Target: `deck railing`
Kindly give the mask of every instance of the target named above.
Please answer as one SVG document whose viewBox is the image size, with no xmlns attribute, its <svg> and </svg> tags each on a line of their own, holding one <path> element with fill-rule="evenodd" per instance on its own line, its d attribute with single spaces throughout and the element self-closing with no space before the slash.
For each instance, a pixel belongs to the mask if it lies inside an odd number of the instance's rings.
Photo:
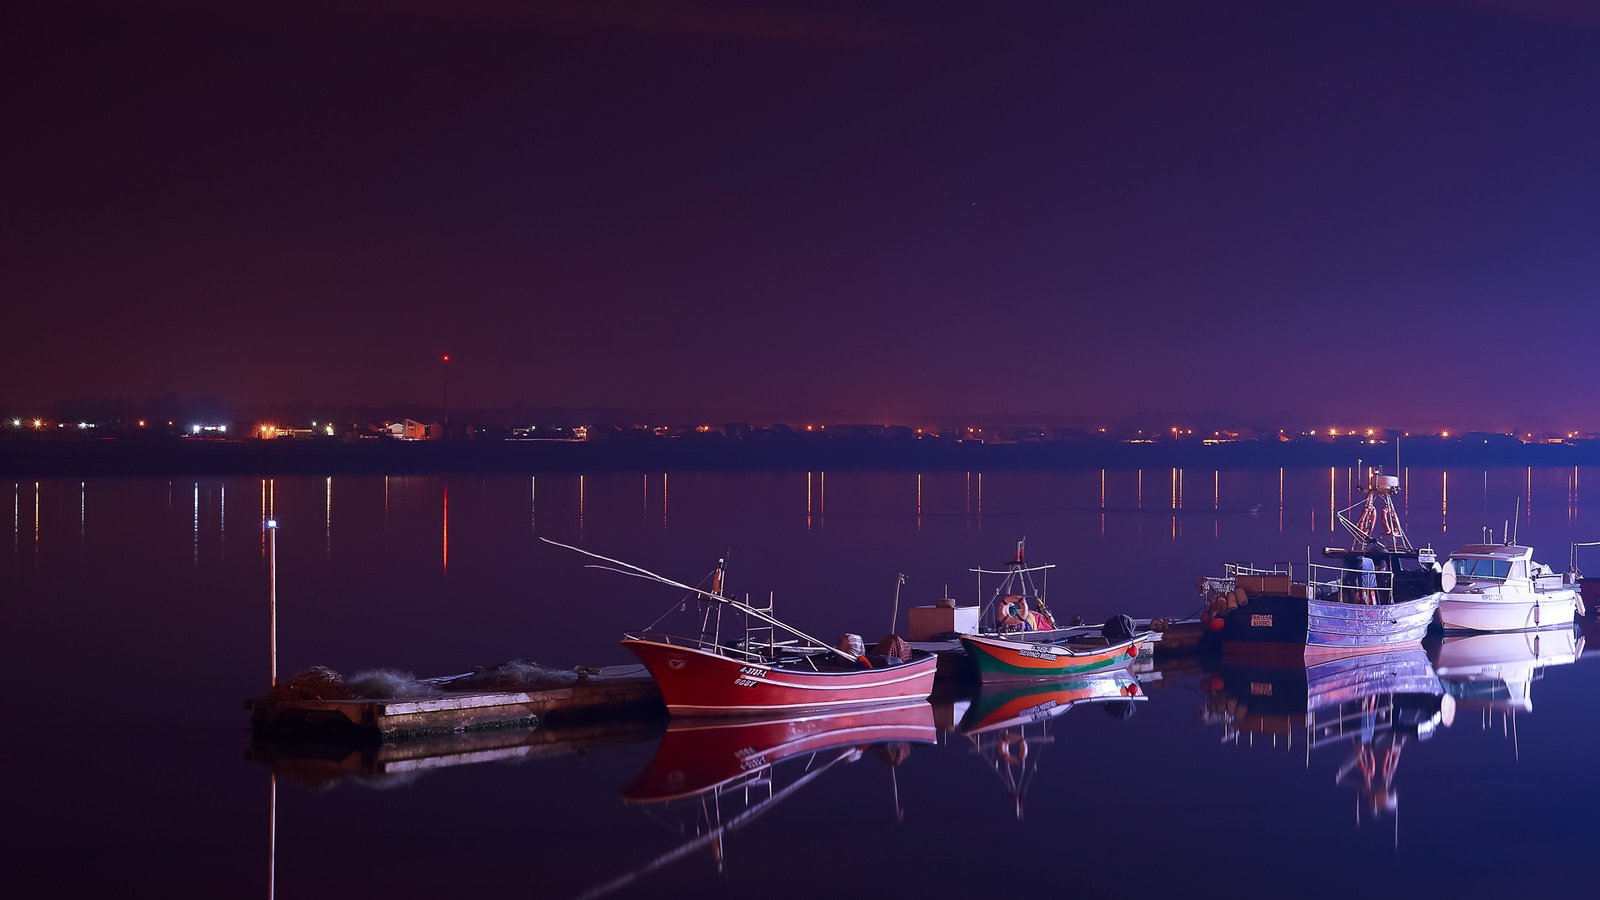
<svg viewBox="0 0 1600 900">
<path fill-rule="evenodd" d="M 1304 564 L 1305 576 L 1303 581 L 1295 578 L 1295 564 L 1287 562 L 1272 563 L 1265 567 L 1245 562 L 1225 564 L 1223 578 L 1206 580 L 1225 590 L 1245 584 L 1246 590 L 1297 595 L 1303 590 L 1307 599 L 1329 599 L 1335 596 L 1342 602 L 1388 605 L 1393 602 L 1393 572 L 1385 569 L 1369 570 L 1309 562 Z"/>
</svg>

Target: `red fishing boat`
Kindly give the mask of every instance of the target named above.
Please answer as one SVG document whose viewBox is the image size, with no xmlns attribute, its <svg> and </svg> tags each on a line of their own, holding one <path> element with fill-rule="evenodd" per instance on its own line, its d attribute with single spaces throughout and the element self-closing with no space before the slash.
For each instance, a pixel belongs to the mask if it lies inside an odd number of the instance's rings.
<svg viewBox="0 0 1600 900">
<path fill-rule="evenodd" d="M 556 544 L 607 563 L 594 567 L 649 580 L 688 592 L 699 601 L 700 633 L 692 638 L 649 631 L 626 635 L 622 643 L 642 661 L 657 684 L 671 715 L 755 715 L 860 706 L 926 699 L 932 691 L 937 661 L 933 653 L 912 648 L 892 635 L 870 650 L 849 634 L 834 647 L 774 618 L 770 604 L 761 609 L 722 594 L 724 570 L 721 560 L 711 576 L 710 591 L 684 584 L 641 568 L 563 544 Z M 742 636 L 735 625 L 724 631 L 723 612 L 732 612 L 743 625 Z M 778 640 L 780 630 L 793 638 Z"/>
</svg>

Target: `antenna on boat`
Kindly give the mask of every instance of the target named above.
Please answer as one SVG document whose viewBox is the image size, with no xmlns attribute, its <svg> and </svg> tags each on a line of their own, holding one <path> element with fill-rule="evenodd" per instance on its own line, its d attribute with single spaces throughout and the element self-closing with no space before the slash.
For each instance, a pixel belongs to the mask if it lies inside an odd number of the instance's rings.
<svg viewBox="0 0 1600 900">
<path fill-rule="evenodd" d="M 898 573 L 896 582 L 891 627 L 889 633 L 895 634 L 898 623 L 898 604 L 900 596 L 901 588 L 906 582 L 908 577 L 903 573 Z"/>
<path fill-rule="evenodd" d="M 1511 544 L 1516 544 L 1520 526 L 1520 502 L 1521 498 L 1520 496 L 1516 498 L 1514 510 L 1512 537 Z"/>
</svg>

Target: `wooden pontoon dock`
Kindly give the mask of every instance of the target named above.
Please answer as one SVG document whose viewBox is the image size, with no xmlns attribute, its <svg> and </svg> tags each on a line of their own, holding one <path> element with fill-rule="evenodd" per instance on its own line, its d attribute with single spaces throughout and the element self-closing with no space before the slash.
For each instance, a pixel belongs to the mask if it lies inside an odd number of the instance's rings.
<svg viewBox="0 0 1600 900">
<path fill-rule="evenodd" d="M 245 702 L 256 734 L 324 734 L 340 732 L 379 741 L 418 738 L 461 732 L 531 727 L 547 720 L 608 716 L 645 716 L 662 711 L 659 691 L 641 665 L 605 667 L 596 674 L 580 675 L 575 682 L 533 690 L 447 692 L 421 699 L 386 699 L 376 698 L 320 699 L 266 696 Z"/>
</svg>

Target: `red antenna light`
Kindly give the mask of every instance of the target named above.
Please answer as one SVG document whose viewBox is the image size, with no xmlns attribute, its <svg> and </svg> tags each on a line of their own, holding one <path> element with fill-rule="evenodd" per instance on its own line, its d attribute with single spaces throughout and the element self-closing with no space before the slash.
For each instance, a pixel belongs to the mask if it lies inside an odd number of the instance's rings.
<svg viewBox="0 0 1600 900">
<path fill-rule="evenodd" d="M 442 357 L 442 361 L 446 363 L 450 362 L 450 358 L 449 354 L 444 354 Z"/>
</svg>

